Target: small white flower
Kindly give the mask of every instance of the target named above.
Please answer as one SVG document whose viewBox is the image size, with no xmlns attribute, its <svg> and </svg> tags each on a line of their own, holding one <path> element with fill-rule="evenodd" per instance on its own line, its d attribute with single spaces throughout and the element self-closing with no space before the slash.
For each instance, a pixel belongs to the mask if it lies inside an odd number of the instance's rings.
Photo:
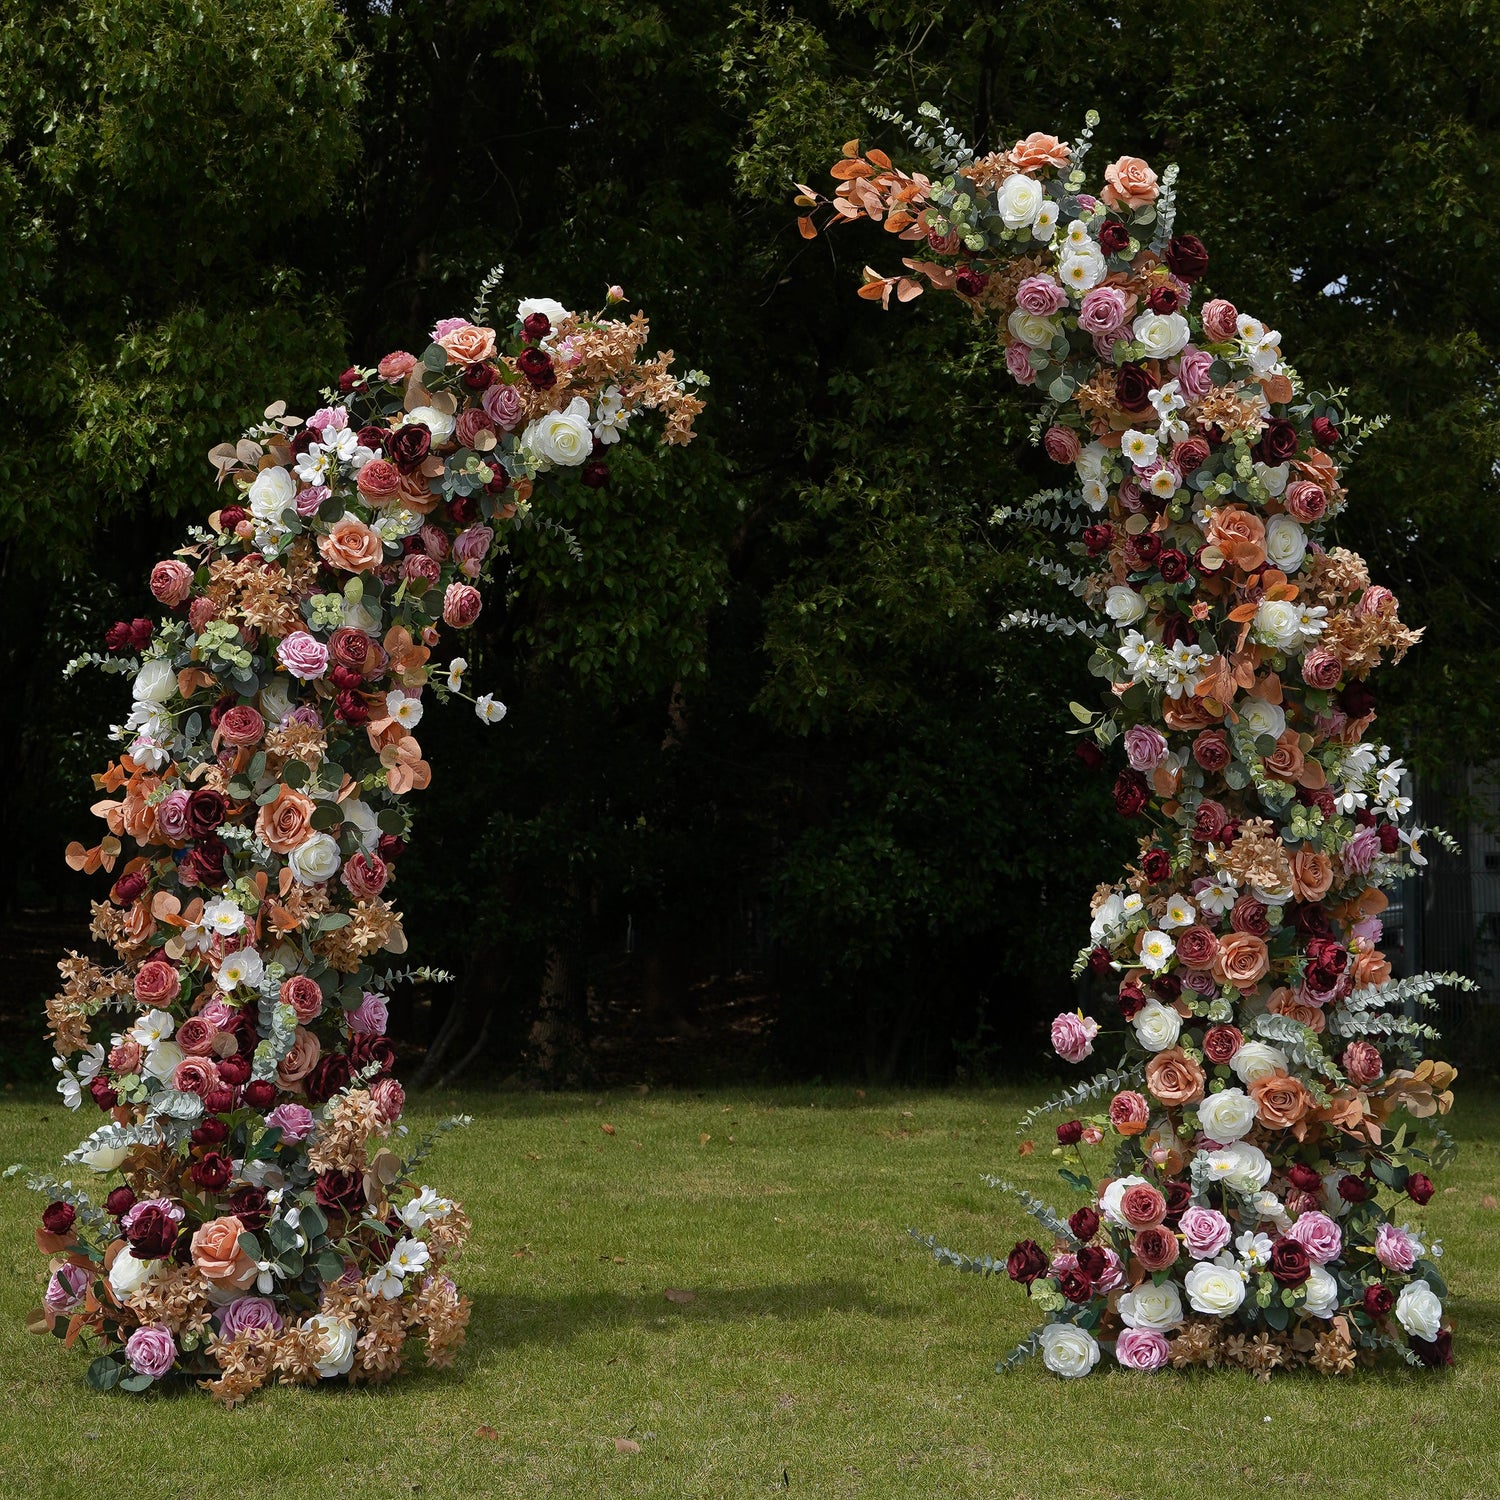
<svg viewBox="0 0 1500 1500">
<path fill-rule="evenodd" d="M 403 1277 L 422 1271 L 431 1259 L 428 1248 L 422 1241 L 407 1237 L 400 1240 L 393 1246 L 389 1259 L 388 1266 L 396 1274 Z"/>
<path fill-rule="evenodd" d="M 243 930 L 246 924 L 245 913 L 236 903 L 226 897 L 219 897 L 206 905 L 203 911 L 202 924 L 216 936 L 225 937 L 232 936 Z"/>
<path fill-rule="evenodd" d="M 505 703 L 496 701 L 491 694 L 483 694 L 475 701 L 475 711 L 478 718 L 488 724 L 498 723 L 506 716 L 507 710 Z"/>
<path fill-rule="evenodd" d="M 158 1009 L 151 1009 L 141 1014 L 128 1033 L 129 1037 L 145 1049 L 152 1049 L 171 1037 L 175 1030 L 176 1020 L 170 1012 Z"/>
<path fill-rule="evenodd" d="M 461 691 L 463 675 L 468 669 L 469 664 L 466 659 L 460 656 L 452 659 L 447 668 L 447 685 L 450 691 L 457 692 Z"/>
<path fill-rule="evenodd" d="M 388 1266 L 380 1267 L 367 1281 L 366 1286 L 368 1294 L 373 1297 L 381 1297 L 387 1300 L 394 1300 L 400 1297 L 404 1289 L 404 1284 L 401 1275 Z"/>
<path fill-rule="evenodd" d="M 1121 451 L 1137 468 L 1145 466 L 1157 458 L 1159 449 L 1158 439 L 1152 434 L 1132 428 L 1124 433 L 1121 440 Z"/>
<path fill-rule="evenodd" d="M 1175 945 L 1172 938 L 1164 931 L 1149 928 L 1142 936 L 1139 958 L 1142 964 L 1153 973 L 1160 973 L 1171 959 L 1175 951 Z"/>
<path fill-rule="evenodd" d="M 216 982 L 222 991 L 231 992 L 242 986 L 252 988 L 259 984 L 264 974 L 263 961 L 254 948 L 244 948 L 226 956 L 216 972 Z"/>
<path fill-rule="evenodd" d="M 1221 875 L 1211 881 L 1209 885 L 1198 892 L 1198 901 L 1202 911 L 1215 915 L 1224 915 L 1233 907 L 1239 893 L 1235 882 L 1227 876 Z"/>
<path fill-rule="evenodd" d="M 1197 919 L 1197 910 L 1183 893 L 1176 893 L 1168 898 L 1166 910 L 1160 920 L 1161 927 L 1165 929 L 1183 928 L 1193 925 Z"/>
<path fill-rule="evenodd" d="M 415 728 L 423 717 L 423 706 L 419 694 L 410 694 L 398 689 L 387 693 L 386 706 L 388 716 L 409 730 Z"/>
<path fill-rule="evenodd" d="M 1147 488 L 1156 498 L 1169 499 L 1175 496 L 1180 486 L 1176 472 L 1168 466 L 1162 466 L 1148 479 Z"/>
<path fill-rule="evenodd" d="M 594 431 L 597 439 L 607 445 L 618 442 L 622 431 L 628 424 L 632 413 L 623 407 L 623 396 L 618 386 L 611 383 L 601 395 L 596 405 Z"/>
<path fill-rule="evenodd" d="M 1062 285 L 1076 294 L 1081 295 L 1099 285 L 1108 273 L 1107 261 L 1097 246 L 1090 242 L 1078 248 L 1070 248 L 1059 260 L 1057 271 L 1058 278 Z"/>
<path fill-rule="evenodd" d="M 1055 235 L 1059 214 L 1058 204 L 1048 198 L 1041 206 L 1032 225 L 1032 237 L 1044 243 L 1051 241 Z"/>
</svg>

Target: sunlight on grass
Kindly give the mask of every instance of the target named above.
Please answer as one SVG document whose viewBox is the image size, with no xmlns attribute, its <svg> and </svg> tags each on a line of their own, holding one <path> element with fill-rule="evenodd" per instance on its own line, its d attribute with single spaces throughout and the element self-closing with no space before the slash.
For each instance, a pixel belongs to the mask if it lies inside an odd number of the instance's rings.
<svg viewBox="0 0 1500 1500">
<path fill-rule="evenodd" d="M 592 1097 L 468 1095 L 417 1100 L 408 1116 L 415 1131 L 456 1106 L 475 1114 L 473 1130 L 448 1140 L 429 1165 L 433 1183 L 466 1199 L 477 1229 L 458 1277 L 476 1302 L 470 1345 L 452 1372 L 415 1372 L 383 1390 L 267 1391 L 228 1415 L 198 1397 L 94 1396 L 81 1384 L 85 1358 L 23 1331 L 41 1289 L 32 1234 L 40 1202 L 13 1182 L 0 1189 L 0 1354 L 10 1393 L 0 1421 L 0 1495 L 71 1500 L 117 1490 L 123 1473 L 148 1474 L 152 1500 L 202 1495 L 279 1496 L 725 1497 L 1050 1497 L 1161 1500 L 1207 1489 L 1217 1497 L 1313 1490 L 1320 1496 L 1494 1497 L 1500 1490 L 1500 1271 L 1494 1254 L 1500 1102 L 1463 1098 L 1454 1127 L 1463 1152 L 1424 1217 L 1445 1243 L 1459 1366 L 1450 1376 L 1396 1373 L 1335 1382 L 1304 1373 L 1260 1385 L 1242 1374 L 1140 1377 L 1115 1372 L 1064 1385 L 1033 1364 L 1002 1378 L 992 1367 L 1029 1328 L 1028 1310 L 1012 1286 L 938 1270 L 904 1231 L 913 1224 L 956 1248 L 1002 1254 L 1030 1226 L 1016 1205 L 982 1186 L 980 1173 L 995 1170 L 1072 1206 L 1045 1153 L 1018 1160 L 1012 1122 L 1037 1095 L 1020 1091 L 940 1093 L 801 1089 Z M 83 1132 L 51 1099 L 0 1103 L 0 1160 L 50 1166 Z"/>
</svg>

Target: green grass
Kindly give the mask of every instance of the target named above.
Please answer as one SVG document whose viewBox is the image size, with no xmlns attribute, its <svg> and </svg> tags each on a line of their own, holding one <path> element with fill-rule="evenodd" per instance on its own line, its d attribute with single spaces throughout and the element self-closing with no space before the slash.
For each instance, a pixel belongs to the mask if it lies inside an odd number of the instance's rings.
<svg viewBox="0 0 1500 1500">
<path fill-rule="evenodd" d="M 148 1494 L 155 1500 L 394 1496 L 641 1497 L 1011 1497 L 1350 1496 L 1493 1497 L 1500 1493 L 1500 1212 L 1483 1201 L 1500 1190 L 1500 1099 L 1463 1097 L 1454 1127 L 1464 1150 L 1425 1215 L 1445 1242 L 1460 1365 L 1451 1375 L 1396 1372 L 1333 1382 L 1304 1372 L 1261 1385 L 1240 1374 L 1132 1377 L 1115 1370 L 1065 1385 L 1033 1363 L 1003 1377 L 992 1366 L 1029 1328 L 1024 1302 L 1009 1284 L 941 1271 L 903 1231 L 916 1224 L 957 1248 L 1002 1253 L 1030 1222 L 978 1178 L 991 1169 L 1050 1193 L 1047 1153 L 1018 1161 L 1012 1123 L 1033 1096 L 1017 1091 L 952 1093 L 742 1089 L 698 1095 L 468 1096 L 419 1102 L 413 1124 L 460 1106 L 476 1118 L 428 1163 L 433 1183 L 466 1199 L 477 1229 L 460 1277 L 476 1303 L 469 1348 L 451 1372 L 417 1372 L 382 1390 L 266 1391 L 229 1414 L 199 1396 L 95 1396 L 81 1384 L 85 1358 L 22 1328 L 40 1290 L 32 1232 L 40 1202 L 13 1182 L 0 1191 L 0 1355 L 7 1399 L 0 1411 L 0 1494 L 20 1500 Z M 0 1159 L 51 1165 L 82 1128 L 50 1101 L 0 1103 Z M 667 1301 L 666 1288 L 694 1291 L 691 1303 Z"/>
</svg>

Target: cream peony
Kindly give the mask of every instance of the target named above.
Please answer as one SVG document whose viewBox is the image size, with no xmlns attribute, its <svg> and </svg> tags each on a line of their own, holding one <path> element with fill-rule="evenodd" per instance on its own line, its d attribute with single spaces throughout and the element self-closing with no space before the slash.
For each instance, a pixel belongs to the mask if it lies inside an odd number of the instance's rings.
<svg viewBox="0 0 1500 1500">
<path fill-rule="evenodd" d="M 1158 1285 L 1147 1282 L 1120 1297 L 1118 1307 L 1119 1316 L 1128 1327 L 1164 1330 L 1178 1326 L 1183 1320 L 1183 1309 L 1180 1295 L 1174 1282 L 1166 1281 Z"/>
<path fill-rule="evenodd" d="M 108 1276 L 109 1284 L 118 1301 L 125 1302 L 134 1293 L 153 1279 L 157 1270 L 157 1262 L 138 1260 L 128 1247 L 119 1252 L 111 1266 Z"/>
<path fill-rule="evenodd" d="M 261 470 L 247 491 L 250 513 L 261 522 L 278 522 L 285 511 L 294 507 L 297 490 L 297 485 L 290 472 L 278 464 Z"/>
<path fill-rule="evenodd" d="M 1048 348 L 1057 332 L 1056 326 L 1050 319 L 1027 312 L 1018 307 L 1008 316 L 1007 327 L 1013 337 L 1031 348 Z"/>
<path fill-rule="evenodd" d="M 1244 730 L 1255 738 L 1265 734 L 1274 739 L 1279 738 L 1286 728 L 1285 714 L 1280 706 L 1272 704 L 1261 698 L 1252 696 L 1239 701 L 1236 705 Z"/>
<path fill-rule="evenodd" d="M 315 1367 L 321 1378 L 326 1379 L 346 1374 L 353 1364 L 358 1334 L 356 1326 L 351 1322 L 321 1313 L 306 1320 L 303 1325 L 304 1329 L 316 1331 L 322 1335 L 325 1352 Z"/>
<path fill-rule="evenodd" d="M 521 445 L 543 469 L 555 466 L 579 466 L 591 455 L 593 438 L 589 417 L 589 405 L 586 399 L 576 396 L 564 411 L 551 413 L 528 424 L 522 433 Z"/>
<path fill-rule="evenodd" d="M 134 680 L 132 695 L 135 702 L 159 705 L 166 703 L 177 691 L 176 674 L 168 658 L 159 657 L 145 662 Z"/>
<path fill-rule="evenodd" d="M 1243 1303 L 1246 1293 L 1245 1281 L 1237 1269 L 1222 1266 L 1210 1261 L 1196 1263 L 1188 1272 L 1184 1284 L 1190 1305 L 1195 1311 L 1214 1316 L 1223 1317 L 1234 1313 Z"/>
<path fill-rule="evenodd" d="M 433 406 L 421 406 L 413 409 L 407 416 L 407 423 L 417 423 L 428 428 L 433 446 L 437 447 L 448 441 L 454 434 L 456 423 L 454 416 Z"/>
<path fill-rule="evenodd" d="M 1310 1315 L 1325 1319 L 1332 1318 L 1339 1308 L 1340 1294 L 1336 1278 L 1321 1265 L 1314 1264 L 1311 1268 L 1305 1286 L 1305 1310 Z"/>
<path fill-rule="evenodd" d="M 1088 1332 L 1071 1324 L 1057 1323 L 1044 1326 L 1037 1335 L 1041 1350 L 1042 1362 L 1049 1371 L 1064 1378 L 1077 1378 L 1087 1375 L 1098 1362 L 1101 1353 L 1098 1344 Z"/>
<path fill-rule="evenodd" d="M 1242 1139 L 1253 1127 L 1256 1120 L 1255 1104 L 1240 1088 L 1228 1088 L 1209 1095 L 1198 1104 L 1198 1120 L 1203 1133 L 1215 1142 L 1225 1144 Z"/>
</svg>

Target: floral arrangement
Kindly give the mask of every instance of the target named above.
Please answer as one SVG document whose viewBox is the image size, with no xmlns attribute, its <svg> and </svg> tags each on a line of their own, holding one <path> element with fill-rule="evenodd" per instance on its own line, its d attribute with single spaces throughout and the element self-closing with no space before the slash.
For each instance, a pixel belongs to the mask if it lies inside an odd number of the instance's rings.
<svg viewBox="0 0 1500 1500">
<path fill-rule="evenodd" d="M 1327 533 L 1346 501 L 1340 468 L 1372 426 L 1343 410 L 1341 394 L 1309 391 L 1286 359 L 1276 329 L 1202 289 L 1210 258 L 1199 237 L 1175 233 L 1175 173 L 1124 155 L 1089 192 L 1082 167 L 1097 116 L 1073 144 L 1036 132 L 1007 150 L 978 156 L 926 106 L 928 124 L 903 122 L 927 168 L 909 172 L 851 141 L 834 167 L 834 197 L 801 187 L 802 234 L 869 218 L 919 251 L 896 276 L 867 269 L 861 297 L 908 302 L 929 286 L 955 294 L 1002 343 L 1008 374 L 1045 402 L 1033 434 L 1071 479 L 1020 508 L 1023 517 L 1061 533 L 1075 562 L 1038 564 L 1096 613 L 1096 622 L 1020 612 L 1012 620 L 1090 638 L 1103 709 L 1074 704 L 1080 757 L 1094 768 L 1119 755 L 1114 805 L 1141 828 L 1137 862 L 1094 895 L 1090 941 L 1078 961 L 1116 993 L 1117 1065 L 1029 1115 L 1066 1114 L 1056 1131 L 1063 1179 L 1091 1198 L 1067 1218 L 1022 1193 L 1054 1243 L 1021 1242 L 1003 1264 L 1046 1321 L 1007 1363 L 1037 1352 L 1057 1375 L 1084 1376 L 1107 1350 L 1127 1370 L 1236 1364 L 1262 1375 L 1297 1364 L 1342 1374 L 1392 1348 L 1416 1365 L 1452 1363 L 1436 1243 L 1413 1217 L 1435 1192 L 1429 1173 L 1452 1148 L 1422 1125 L 1450 1109 L 1453 1068 L 1422 1055 L 1435 1031 L 1415 1017 L 1447 974 L 1395 980 L 1380 947 L 1386 886 L 1425 863 L 1400 760 L 1370 736 L 1376 700 L 1366 677 L 1387 655 L 1398 661 L 1421 634 L 1401 624 L 1396 598 Z M 1103 1028 L 1081 1012 L 1056 1018 L 1051 1042 L 1070 1064 L 1090 1057 Z M 1001 1267 L 932 1246 L 941 1259 L 986 1273 Z"/>
<path fill-rule="evenodd" d="M 95 781 L 106 833 L 96 846 L 68 848 L 73 868 L 113 875 L 108 899 L 94 904 L 92 934 L 119 956 L 109 967 L 71 953 L 47 1013 L 66 1105 L 96 1107 L 106 1118 L 66 1160 L 101 1180 L 97 1190 L 40 1175 L 30 1185 L 52 1197 L 36 1237 L 51 1269 L 34 1328 L 97 1344 L 90 1384 L 141 1392 L 173 1376 L 195 1379 L 230 1406 L 267 1382 L 382 1381 L 396 1374 L 415 1334 L 430 1365 L 445 1365 L 463 1338 L 470 1307 L 446 1272 L 471 1228 L 462 1208 L 416 1178 L 431 1141 L 407 1143 L 386 999 L 399 978 L 447 976 L 381 965 L 407 948 L 392 892 L 411 824 L 406 795 L 431 781 L 417 734 L 430 695 L 466 698 L 486 724 L 504 717 L 504 704 L 465 692 L 465 658 L 431 663 L 442 631 L 474 625 L 504 527 L 550 525 L 532 498 L 537 483 L 607 484 L 609 447 L 645 411 L 661 413 L 666 443 L 688 443 L 702 400 L 669 372 L 670 352 L 646 358 L 646 319 L 575 315 L 551 298 L 522 301 L 508 331 L 484 325 L 490 278 L 473 317 L 440 320 L 422 357 L 393 351 L 374 368 L 348 368 L 305 422 L 275 403 L 241 440 L 209 454 L 228 499 L 149 580 L 167 618 L 118 623 L 90 662 L 132 677 L 132 710 L 112 733 L 122 753 Z"/>
</svg>

